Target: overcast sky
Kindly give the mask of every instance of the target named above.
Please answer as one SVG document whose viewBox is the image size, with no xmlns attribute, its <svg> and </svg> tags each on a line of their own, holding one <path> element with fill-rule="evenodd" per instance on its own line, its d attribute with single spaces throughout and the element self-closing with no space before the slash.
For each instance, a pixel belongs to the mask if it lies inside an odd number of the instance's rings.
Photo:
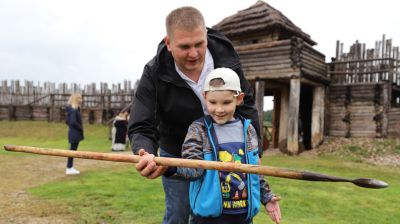
<svg viewBox="0 0 400 224">
<path fill-rule="evenodd" d="M 142 1 L 124 0 L 93 0 L 0 0 L 0 80 L 28 80 L 32 81 L 73 82 L 85 84 L 95 82 L 117 83 L 126 79 L 135 81 L 140 78 L 143 67 L 154 55 L 158 44 L 165 35 L 164 20 L 169 11 L 177 7 L 189 5 L 194 6 L 201 10 L 206 20 L 206 25 L 211 27 L 225 18 L 256 3 L 256 0 L 148 0 Z M 334 56 L 336 40 L 344 42 L 345 51 L 357 40 L 367 44 L 367 48 L 373 48 L 375 40 L 381 40 L 382 34 L 386 34 L 386 38 L 392 38 L 394 46 L 400 46 L 400 23 L 399 2 L 394 0 L 365 1 L 337 0 L 333 1 L 311 0 L 271 0 L 266 2 L 280 11 L 319 44 L 315 47 L 329 59 Z"/>
</svg>

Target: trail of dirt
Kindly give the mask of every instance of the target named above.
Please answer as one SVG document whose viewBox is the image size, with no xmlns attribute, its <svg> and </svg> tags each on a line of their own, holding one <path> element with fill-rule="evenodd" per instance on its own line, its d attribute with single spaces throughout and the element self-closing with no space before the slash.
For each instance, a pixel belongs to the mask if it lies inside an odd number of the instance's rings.
<svg viewBox="0 0 400 224">
<path fill-rule="evenodd" d="M 62 208 L 36 197 L 30 195 L 27 189 L 62 178 L 76 178 L 76 176 L 65 176 L 66 158 L 45 156 L 8 156 L 0 155 L 0 224 L 23 224 L 27 223 L 34 224 L 64 224 L 75 223 L 73 215 L 63 212 Z M 120 163 L 90 160 L 76 159 L 74 163 L 77 168 L 83 173 L 95 169 L 122 165 Z M 129 154 L 131 152 L 122 152 Z"/>
</svg>

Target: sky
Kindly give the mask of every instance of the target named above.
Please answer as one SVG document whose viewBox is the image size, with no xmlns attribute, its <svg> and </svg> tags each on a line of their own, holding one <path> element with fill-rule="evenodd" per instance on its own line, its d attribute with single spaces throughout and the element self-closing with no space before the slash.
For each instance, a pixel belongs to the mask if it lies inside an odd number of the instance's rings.
<svg viewBox="0 0 400 224">
<path fill-rule="evenodd" d="M 135 81 L 140 78 L 144 65 L 155 55 L 158 44 L 165 35 L 165 17 L 173 9 L 183 6 L 194 6 L 203 13 L 207 26 L 211 27 L 227 17 L 256 3 L 256 0 L 148 0 L 144 1 L 122 0 L 0 0 L 0 80 L 27 80 L 37 82 L 72 82 L 84 84 L 105 82 L 116 83 L 126 80 Z M 326 56 L 327 61 L 334 57 L 337 39 L 344 43 L 344 52 L 348 51 L 349 46 L 357 40 L 373 49 L 375 41 L 381 40 L 383 34 L 392 39 L 394 46 L 400 46 L 400 2 L 393 0 L 366 0 L 362 1 L 348 0 L 323 1 L 318 0 L 270 0 L 265 2 L 281 12 L 319 44 L 315 48 Z"/>
</svg>

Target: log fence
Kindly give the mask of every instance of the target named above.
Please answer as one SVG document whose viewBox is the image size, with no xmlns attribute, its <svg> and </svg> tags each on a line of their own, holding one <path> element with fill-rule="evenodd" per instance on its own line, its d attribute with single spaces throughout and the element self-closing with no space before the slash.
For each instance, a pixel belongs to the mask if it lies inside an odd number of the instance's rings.
<svg viewBox="0 0 400 224">
<path fill-rule="evenodd" d="M 328 66 L 328 75 L 331 80 L 328 109 L 329 119 L 329 131 L 328 135 L 334 136 L 353 137 L 399 137 L 400 122 L 397 121 L 400 113 L 400 68 L 399 47 L 392 46 L 392 39 L 387 40 L 384 34 L 382 40 L 375 43 L 375 48 L 371 49 L 366 49 L 366 45 L 362 44 L 357 41 L 351 46 L 348 53 L 343 53 L 343 43 L 337 42 L 336 49 L 336 56 Z"/>
<path fill-rule="evenodd" d="M 12 80 L 9 85 L 7 80 L 2 80 L 0 87 L 0 120 L 43 120 L 59 122 L 65 120 L 65 107 L 71 93 L 78 92 L 82 94 L 83 98 L 81 109 L 83 119 L 92 123 L 105 123 L 117 113 L 126 107 L 132 102 L 134 91 L 131 81 L 124 81 L 124 83 L 112 84 L 110 89 L 108 83 L 100 83 L 98 90 L 96 83 L 86 85 L 82 85 L 74 83 L 69 84 L 65 83 L 58 84 L 58 89 L 55 83 L 45 82 L 42 86 L 39 82 L 36 86 L 32 81 L 25 81 L 23 86 L 19 80 Z"/>
<path fill-rule="evenodd" d="M 400 86 L 400 68 L 399 47 L 392 46 L 392 39 L 386 39 L 384 34 L 381 41 L 376 41 L 375 48 L 370 49 L 366 49 L 366 45 L 362 44 L 357 41 L 350 48 L 349 53 L 343 53 L 343 43 L 337 40 L 336 51 L 336 58 L 329 64 L 328 75 L 334 84 L 372 83 L 378 83 L 384 81 L 388 81 L 396 86 Z"/>
</svg>

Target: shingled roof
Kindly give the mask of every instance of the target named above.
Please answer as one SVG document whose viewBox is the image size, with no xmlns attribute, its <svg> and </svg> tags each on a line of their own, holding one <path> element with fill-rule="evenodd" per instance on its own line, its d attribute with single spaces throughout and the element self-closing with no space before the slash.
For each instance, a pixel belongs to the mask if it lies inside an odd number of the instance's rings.
<svg viewBox="0 0 400 224">
<path fill-rule="evenodd" d="M 246 35 L 247 34 L 252 33 L 269 32 L 267 31 L 278 29 L 290 33 L 291 35 L 301 37 L 305 41 L 312 45 L 317 44 L 309 37 L 311 36 L 305 33 L 278 10 L 277 10 L 266 3 L 266 2 L 259 0 L 253 5 L 246 9 L 239 11 L 235 14 L 224 19 L 220 22 L 212 27 L 222 32 L 229 38 Z"/>
</svg>

